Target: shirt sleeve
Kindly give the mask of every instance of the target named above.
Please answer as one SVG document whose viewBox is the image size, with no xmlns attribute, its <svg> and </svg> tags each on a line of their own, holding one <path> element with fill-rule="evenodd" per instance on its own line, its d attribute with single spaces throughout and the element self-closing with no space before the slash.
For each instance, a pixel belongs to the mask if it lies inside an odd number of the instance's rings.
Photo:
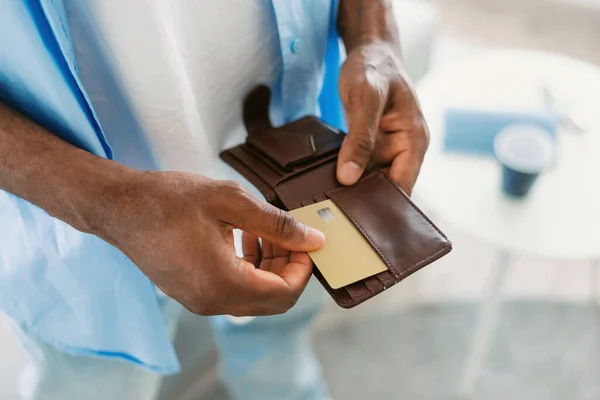
<svg viewBox="0 0 600 400">
<path fill-rule="evenodd" d="M 112 153 L 77 74 L 73 49 L 64 15 L 64 9 L 60 0 L 52 1 L 12 1 L 4 2 L 0 16 L 0 77 L 0 99 L 11 106 L 48 129 L 69 143 L 103 157 L 112 158 Z"/>
</svg>

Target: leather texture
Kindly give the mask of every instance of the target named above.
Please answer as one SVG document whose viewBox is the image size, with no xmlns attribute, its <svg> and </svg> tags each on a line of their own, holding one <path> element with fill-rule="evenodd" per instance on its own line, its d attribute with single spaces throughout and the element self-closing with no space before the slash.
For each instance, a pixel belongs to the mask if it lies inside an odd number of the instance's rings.
<svg viewBox="0 0 600 400">
<path fill-rule="evenodd" d="M 366 238 L 387 266 L 389 270 L 336 290 L 331 288 L 316 267 L 313 272 L 339 306 L 346 308 L 351 308 L 384 291 L 418 270 L 440 258 L 451 251 L 452 246 L 449 240 L 397 185 L 388 179 L 385 172 L 371 166 L 354 186 L 347 187 L 340 185 L 337 181 L 335 172 L 338 152 L 344 137 L 342 133 L 311 115 L 277 128 L 273 127 L 268 119 L 268 111 L 270 94 L 268 88 L 260 86 L 249 95 L 244 104 L 244 119 L 248 133 L 246 143 L 221 152 L 222 159 L 244 176 L 259 189 L 270 203 L 285 210 L 291 210 L 328 199 L 332 200 L 346 215 Z"/>
</svg>

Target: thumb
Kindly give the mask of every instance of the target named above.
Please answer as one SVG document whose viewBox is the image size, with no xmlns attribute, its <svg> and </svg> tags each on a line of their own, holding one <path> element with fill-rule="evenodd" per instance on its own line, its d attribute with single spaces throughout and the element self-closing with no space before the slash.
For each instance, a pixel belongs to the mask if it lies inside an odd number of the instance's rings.
<svg viewBox="0 0 600 400">
<path fill-rule="evenodd" d="M 303 252 L 314 251 L 322 247 L 325 241 L 325 235 L 317 230 L 309 227 L 294 218 L 290 214 L 252 196 L 246 193 L 245 190 L 239 189 L 237 185 L 233 185 L 232 193 L 228 197 L 228 201 L 221 204 L 228 224 L 253 235 L 264 239 L 275 245 L 287 250 Z"/>
<path fill-rule="evenodd" d="M 378 128 L 383 109 L 383 100 L 380 93 L 367 85 L 359 88 L 363 93 L 359 96 L 349 96 L 350 98 L 359 99 L 361 101 L 348 101 L 344 102 L 344 106 L 348 123 L 348 133 L 344 140 L 339 154 L 337 168 L 337 177 L 339 182 L 344 185 L 352 185 L 361 177 L 370 159 L 375 147 Z"/>
<path fill-rule="evenodd" d="M 242 226 L 241 229 L 260 237 L 286 250 L 303 252 L 314 251 L 322 247 L 325 242 L 325 237 L 323 233 L 302 223 L 293 217 L 288 213 L 266 203 L 261 206 L 261 212 L 256 219 L 252 219 L 254 222 L 247 225 L 245 229 Z"/>
</svg>

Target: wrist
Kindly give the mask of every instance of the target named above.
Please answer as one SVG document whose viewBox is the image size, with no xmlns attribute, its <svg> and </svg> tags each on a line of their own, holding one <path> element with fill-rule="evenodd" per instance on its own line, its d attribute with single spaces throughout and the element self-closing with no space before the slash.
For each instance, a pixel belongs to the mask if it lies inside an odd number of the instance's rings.
<svg viewBox="0 0 600 400">
<path fill-rule="evenodd" d="M 393 53 L 397 55 L 401 55 L 401 48 L 398 42 L 390 38 L 382 37 L 376 34 L 364 34 L 352 40 L 352 45 L 346 45 L 346 49 L 348 54 L 360 49 L 376 47 L 379 48 L 385 48 L 388 52 Z"/>
<path fill-rule="evenodd" d="M 122 199 L 142 173 L 78 148 L 64 141 L 44 128 L 0 101 L 0 188 L 39 207 L 52 216 L 59 219 L 81 231 L 101 235 L 105 225 L 115 218 L 115 209 L 119 207 Z"/>
<path fill-rule="evenodd" d="M 338 17 L 338 27 L 340 35 L 343 40 L 346 50 L 349 53 L 356 48 L 361 47 L 380 42 L 384 42 L 397 48 L 397 52 L 400 53 L 400 43 L 398 30 L 395 19 L 392 4 L 389 0 L 341 0 Z"/>
<path fill-rule="evenodd" d="M 348 61 L 352 60 L 353 63 L 360 62 L 361 66 L 361 71 L 365 71 L 367 77 L 385 78 L 387 83 L 388 82 L 401 76 L 407 79 L 403 62 L 400 51 L 398 47 L 388 42 L 377 39 L 355 48 L 352 52 L 348 53 Z"/>
<path fill-rule="evenodd" d="M 362 54 L 366 61 L 372 63 L 391 62 L 398 63 L 398 62 L 402 63 L 402 55 L 400 47 L 394 43 L 389 41 L 374 37 L 367 40 L 363 41 L 348 52 L 348 55 L 358 52 Z"/>
<path fill-rule="evenodd" d="M 136 170 L 108 160 L 102 160 L 107 164 L 103 165 L 104 168 L 95 173 L 88 182 L 80 186 L 77 190 L 80 195 L 74 195 L 71 204 L 72 213 L 75 217 L 75 228 L 84 232 L 92 234 L 110 242 L 114 229 L 123 218 L 125 214 L 133 211 L 132 204 L 138 191 L 139 185 L 145 172 Z"/>
</svg>

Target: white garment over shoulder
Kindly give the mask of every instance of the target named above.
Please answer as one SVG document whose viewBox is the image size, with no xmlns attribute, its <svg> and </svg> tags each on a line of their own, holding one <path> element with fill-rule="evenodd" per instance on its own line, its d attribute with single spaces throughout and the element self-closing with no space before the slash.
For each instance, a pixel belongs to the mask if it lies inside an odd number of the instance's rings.
<svg viewBox="0 0 600 400">
<path fill-rule="evenodd" d="M 216 178 L 224 177 L 218 166 L 218 154 L 223 148 L 242 142 L 245 136 L 242 118 L 242 103 L 244 96 L 258 84 L 274 85 L 282 70 L 282 65 L 276 21 L 270 0 L 225 0 L 213 1 L 179 0 L 162 1 L 152 0 L 127 0 L 113 1 L 91 0 L 88 6 L 90 18 L 104 41 L 101 45 L 112 63 L 111 67 L 119 82 L 135 117 L 146 137 L 158 168 L 192 172 Z M 87 70 L 91 69 L 85 56 L 86 44 L 80 43 L 83 36 L 73 32 L 84 82 L 94 79 Z M 85 84 L 92 102 L 98 107 L 102 100 L 92 84 Z M 129 149 L 115 148 L 115 155 L 122 154 Z M 107 137 L 115 134 L 105 127 Z M 118 146 L 118 141 L 111 140 L 113 147 Z"/>
<path fill-rule="evenodd" d="M 236 179 L 217 157 L 220 150 L 244 139 L 241 110 L 243 96 L 258 83 L 275 83 L 271 118 L 276 125 L 314 113 L 336 127 L 345 127 L 337 86 L 341 56 L 339 38 L 335 29 L 338 0 L 39 0 L 28 2 L 8 0 L 0 13 L 0 30 L 9 40 L 0 41 L 2 99 L 45 126 L 60 138 L 87 151 L 139 169 L 175 169 L 191 171 L 215 178 Z M 0 308 L 23 328 L 25 333 L 71 354 L 120 359 L 163 374 L 178 372 L 179 366 L 156 296 L 156 288 L 122 252 L 95 236 L 82 233 L 25 201 L 0 191 L 0 207 L 5 228 L 0 231 Z M 235 354 L 236 359 L 258 355 L 256 345 L 247 355 L 246 349 Z M 267 345 L 259 354 L 268 354 Z"/>
</svg>

